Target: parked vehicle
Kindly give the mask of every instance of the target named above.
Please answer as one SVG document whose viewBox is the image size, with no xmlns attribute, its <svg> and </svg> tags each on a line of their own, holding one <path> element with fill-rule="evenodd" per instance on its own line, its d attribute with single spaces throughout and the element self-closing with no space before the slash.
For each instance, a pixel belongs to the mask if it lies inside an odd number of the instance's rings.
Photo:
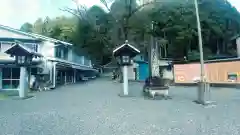
<svg viewBox="0 0 240 135">
<path fill-rule="evenodd" d="M 115 80 L 117 77 L 117 75 L 115 71 L 113 71 L 112 76 L 112 80 Z"/>
</svg>

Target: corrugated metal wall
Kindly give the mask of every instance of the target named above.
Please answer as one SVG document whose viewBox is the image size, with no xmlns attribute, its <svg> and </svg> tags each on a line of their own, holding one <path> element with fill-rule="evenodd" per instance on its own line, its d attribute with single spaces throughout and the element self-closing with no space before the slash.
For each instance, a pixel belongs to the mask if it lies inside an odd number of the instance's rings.
<svg viewBox="0 0 240 135">
<path fill-rule="evenodd" d="M 209 63 L 205 63 L 205 69 L 207 80 L 211 83 L 240 83 L 240 61 L 230 61 L 228 62 L 221 62 Z M 200 74 L 200 64 L 196 63 L 192 64 L 178 64 L 174 65 L 174 79 L 175 83 L 194 83 L 195 78 L 199 78 Z M 229 80 L 229 76 L 230 74 L 234 75 L 237 77 L 236 80 Z"/>
</svg>

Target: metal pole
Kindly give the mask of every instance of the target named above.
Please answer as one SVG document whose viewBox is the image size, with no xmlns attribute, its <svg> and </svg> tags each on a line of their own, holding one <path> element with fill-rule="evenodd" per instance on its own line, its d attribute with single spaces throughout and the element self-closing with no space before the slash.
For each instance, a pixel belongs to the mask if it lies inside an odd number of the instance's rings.
<svg viewBox="0 0 240 135">
<path fill-rule="evenodd" d="M 148 52 L 148 57 L 149 71 L 149 77 L 152 77 L 152 46 L 153 48 L 154 40 L 153 35 L 151 35 L 151 42 L 148 48 L 149 49 Z M 154 30 L 154 21 L 152 21 L 151 26 L 152 34 Z"/>
<path fill-rule="evenodd" d="M 202 39 L 201 28 L 200 19 L 199 15 L 198 4 L 197 0 L 194 0 L 195 4 L 196 14 L 197 21 L 198 35 L 199 44 L 200 60 L 200 66 L 201 64 L 200 70 L 201 68 L 200 76 L 200 80 L 201 82 L 205 82 L 204 76 L 205 76 L 204 66 L 203 51 Z"/>
<path fill-rule="evenodd" d="M 198 85 L 198 98 L 197 102 L 203 105 L 206 105 L 207 103 L 205 97 L 206 97 L 206 93 L 210 89 L 207 86 L 207 84 L 205 78 L 204 60 L 203 57 L 203 50 L 201 28 L 199 13 L 198 4 L 197 0 L 194 0 L 196 12 L 197 23 L 198 33 L 199 46 L 200 58 L 200 81 Z"/>
</svg>

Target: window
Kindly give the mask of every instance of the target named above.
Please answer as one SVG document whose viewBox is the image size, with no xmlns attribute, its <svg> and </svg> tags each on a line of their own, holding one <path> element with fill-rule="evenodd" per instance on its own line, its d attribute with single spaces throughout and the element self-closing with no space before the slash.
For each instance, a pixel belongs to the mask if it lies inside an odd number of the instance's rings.
<svg viewBox="0 0 240 135">
<path fill-rule="evenodd" d="M 2 88 L 5 89 L 17 89 L 19 87 L 20 73 L 20 68 L 2 68 Z"/>
<path fill-rule="evenodd" d="M 19 79 L 20 77 L 20 69 L 18 68 L 12 68 L 11 74 L 11 78 L 14 79 Z"/>
<path fill-rule="evenodd" d="M 0 42 L 1 46 L 1 52 L 4 52 L 8 49 L 13 45 L 16 43 L 12 42 L 8 42 L 2 41 L 4 42 Z"/>
<path fill-rule="evenodd" d="M 57 47 L 55 49 L 55 57 L 60 58 L 62 57 L 61 50 L 61 48 Z"/>
<path fill-rule="evenodd" d="M 68 48 L 64 48 L 64 59 L 67 60 L 68 58 Z"/>
<path fill-rule="evenodd" d="M 37 75 L 38 71 L 38 68 L 31 68 L 31 75 Z"/>
<path fill-rule="evenodd" d="M 13 45 L 15 44 L 15 42 L 11 42 L 4 41 L 0 42 L 1 53 L 2 52 L 4 52 L 8 49 Z M 38 44 L 34 43 L 24 43 L 24 47 L 25 46 L 30 49 L 36 52 L 38 51 Z"/>
<path fill-rule="evenodd" d="M 25 46 L 30 49 L 36 52 L 38 51 L 38 44 L 32 43 L 24 43 L 24 47 Z"/>
<path fill-rule="evenodd" d="M 88 65 L 88 59 L 86 57 L 84 60 L 84 65 Z"/>
<path fill-rule="evenodd" d="M 130 56 L 122 56 L 122 62 L 124 63 L 128 63 L 130 58 L 128 57 Z"/>
<path fill-rule="evenodd" d="M 68 58 L 68 48 L 64 48 L 63 46 L 57 46 L 55 49 L 55 57 L 67 60 Z"/>
<path fill-rule="evenodd" d="M 3 68 L 3 73 L 2 71 L 3 77 L 2 75 L 3 79 L 5 79 L 11 78 L 11 68 Z"/>
</svg>

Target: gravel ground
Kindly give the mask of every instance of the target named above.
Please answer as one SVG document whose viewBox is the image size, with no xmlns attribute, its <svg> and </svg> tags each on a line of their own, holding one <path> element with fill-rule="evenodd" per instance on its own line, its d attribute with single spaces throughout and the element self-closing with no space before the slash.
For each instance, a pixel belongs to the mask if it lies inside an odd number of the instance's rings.
<svg viewBox="0 0 240 135">
<path fill-rule="evenodd" d="M 117 96 L 121 89 L 121 84 L 108 81 L 104 79 L 97 79 L 99 80 L 90 81 L 84 84 L 78 84 L 66 86 L 47 92 L 36 93 L 36 97 L 26 100 L 6 100 L 0 101 L 0 135 L 240 135 L 240 110 L 239 106 L 240 98 L 240 90 L 223 88 L 212 88 L 212 93 L 211 97 L 215 101 L 217 105 L 212 107 L 205 107 L 192 102 L 196 97 L 196 87 L 171 87 L 170 93 L 172 100 L 147 100 L 140 96 L 142 84 L 138 83 L 130 83 L 130 88 L 131 94 L 136 96 L 129 98 L 121 98 Z"/>
</svg>

